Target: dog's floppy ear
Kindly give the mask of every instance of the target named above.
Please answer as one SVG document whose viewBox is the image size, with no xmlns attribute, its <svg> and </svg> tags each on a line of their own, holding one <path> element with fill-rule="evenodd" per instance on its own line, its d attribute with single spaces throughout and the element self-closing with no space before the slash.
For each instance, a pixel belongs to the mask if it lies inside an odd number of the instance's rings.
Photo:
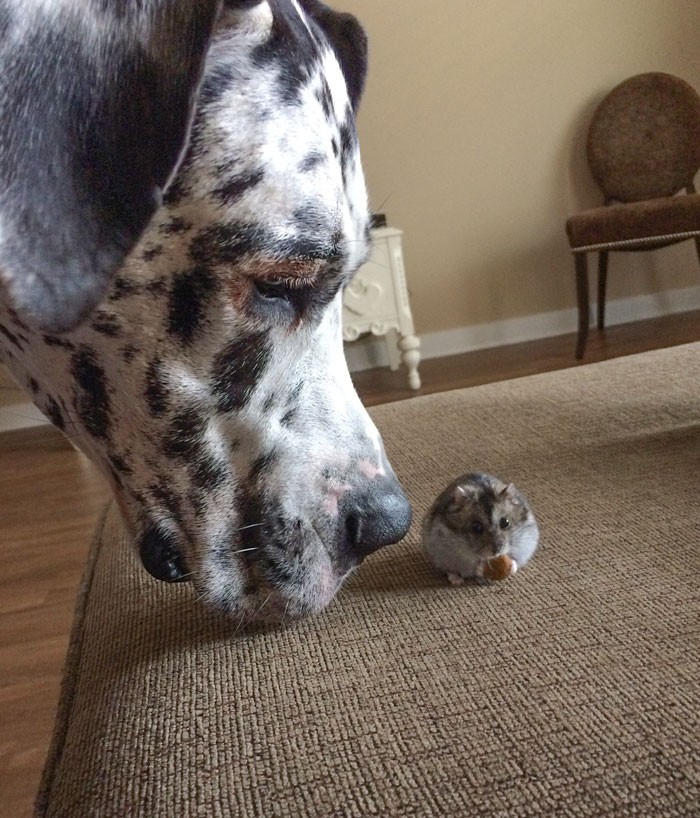
<svg viewBox="0 0 700 818">
<path fill-rule="evenodd" d="M 101 298 L 113 274 L 138 239 L 161 200 L 186 148 L 203 62 L 222 0 L 86 0 L 0 0 L 0 287 L 16 310 L 32 324 L 49 331 L 64 331 L 77 325 Z M 253 5 L 245 0 L 227 0 L 230 6 Z"/>
<path fill-rule="evenodd" d="M 356 112 L 364 87 L 368 64 L 368 46 L 366 33 L 356 18 L 350 14 L 337 12 L 318 0 L 302 0 L 302 4 L 307 12 L 321 27 L 329 38 L 345 78 L 352 107 Z"/>
</svg>

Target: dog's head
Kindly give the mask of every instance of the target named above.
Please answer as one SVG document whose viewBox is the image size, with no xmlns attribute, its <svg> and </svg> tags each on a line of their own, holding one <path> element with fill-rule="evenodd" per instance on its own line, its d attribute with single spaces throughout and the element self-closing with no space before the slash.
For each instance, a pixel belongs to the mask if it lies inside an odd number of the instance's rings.
<svg viewBox="0 0 700 818">
<path fill-rule="evenodd" d="M 222 11 L 208 51 L 187 153 L 159 209 L 87 323 L 62 335 L 36 333 L 11 309 L 3 320 L 8 362 L 34 393 L 37 404 L 109 475 L 147 570 L 163 580 L 192 579 L 199 595 L 226 612 L 250 618 L 296 616 L 322 609 L 332 598 L 346 575 L 371 551 L 402 538 L 410 524 L 410 508 L 388 464 L 379 435 L 353 389 L 342 351 L 341 290 L 368 254 L 368 216 L 353 115 L 365 77 L 365 39 L 357 22 L 312 0 L 265 0 Z"/>
</svg>

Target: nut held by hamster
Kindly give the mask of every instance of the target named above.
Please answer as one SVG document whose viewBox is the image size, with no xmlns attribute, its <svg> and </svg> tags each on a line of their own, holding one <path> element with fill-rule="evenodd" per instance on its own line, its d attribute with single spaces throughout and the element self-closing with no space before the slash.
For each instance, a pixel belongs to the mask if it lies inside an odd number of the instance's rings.
<svg viewBox="0 0 700 818">
<path fill-rule="evenodd" d="M 538 525 L 527 499 L 510 483 L 506 483 L 489 474 L 474 472 L 462 476 L 450 483 L 434 502 L 423 520 L 423 550 L 427 558 L 455 584 L 461 584 L 465 578 L 482 578 L 493 581 L 507 578 L 528 562 L 537 548 L 539 537 Z"/>
<path fill-rule="evenodd" d="M 505 579 L 513 574 L 517 571 L 517 562 L 504 553 L 487 561 L 481 565 L 480 570 L 484 578 L 494 581 L 497 581 Z"/>
</svg>

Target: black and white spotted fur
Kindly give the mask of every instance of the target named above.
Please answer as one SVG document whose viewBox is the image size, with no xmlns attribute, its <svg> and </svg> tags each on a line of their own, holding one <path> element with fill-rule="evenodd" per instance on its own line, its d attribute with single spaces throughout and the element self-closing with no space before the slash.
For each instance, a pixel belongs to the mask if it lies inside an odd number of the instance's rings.
<svg viewBox="0 0 700 818">
<path fill-rule="evenodd" d="M 346 575 L 368 553 L 405 535 L 411 511 L 386 459 L 379 434 L 353 390 L 342 351 L 341 291 L 368 253 L 368 215 L 354 121 L 365 70 L 365 37 L 352 17 L 337 14 L 315 0 L 227 3 L 203 23 L 206 47 L 193 124 L 183 110 L 157 113 L 157 127 L 181 127 L 166 143 L 158 175 L 129 192 L 169 186 L 143 233 L 138 229 L 145 207 L 114 247 L 99 250 L 108 259 L 66 324 L 82 323 L 60 334 L 62 303 L 81 286 L 84 258 L 68 265 L 67 278 L 39 291 L 35 304 L 33 286 L 43 273 L 23 277 L 21 262 L 61 265 L 78 233 L 69 225 L 59 244 L 47 249 L 24 235 L 14 243 L 6 200 L 0 200 L 0 260 L 4 268 L 5 307 L 0 308 L 0 346 L 5 362 L 41 408 L 108 476 L 146 568 L 160 580 L 192 579 L 198 595 L 225 612 L 244 618 L 298 616 L 319 610 L 330 602 Z M 111 220 L 87 201 L 80 204 L 97 228 L 86 231 L 86 259 L 90 257 Z M 84 313 L 94 288 L 114 276 L 93 312 Z M 41 207 L 71 208 L 69 195 L 51 201 Z M 112 0 L 92 0 L 96 14 L 106 14 Z M 107 271 L 136 235 L 135 243 L 112 273 Z M 0 0 L 0 22 L 14 6 L 12 0 Z M 37 180 L 53 183 L 46 168 L 37 168 Z M 192 58 L 188 71 L 197 83 L 199 69 Z M 42 230 L 40 214 L 29 226 Z M 180 141 L 187 149 L 178 167 Z M 38 10 L 50 0 L 31 0 Z M 172 184 L 165 177 L 178 165 Z"/>
</svg>

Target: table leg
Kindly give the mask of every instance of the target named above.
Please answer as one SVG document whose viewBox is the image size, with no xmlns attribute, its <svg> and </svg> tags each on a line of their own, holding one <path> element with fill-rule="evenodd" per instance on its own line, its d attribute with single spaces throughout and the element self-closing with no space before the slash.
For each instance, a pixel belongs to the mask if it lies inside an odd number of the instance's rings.
<svg viewBox="0 0 700 818">
<path fill-rule="evenodd" d="M 398 346 L 398 332 L 394 329 L 389 329 L 384 337 L 385 339 L 386 346 L 390 369 L 394 371 L 398 370 L 400 363 L 400 358 Z"/>
<path fill-rule="evenodd" d="M 418 337 L 413 334 L 408 336 L 401 336 L 398 345 L 402 353 L 402 358 L 408 370 L 408 379 L 410 388 L 414 390 L 420 389 L 421 381 L 418 371 L 418 367 L 421 359 L 420 350 L 420 341 Z"/>
</svg>

